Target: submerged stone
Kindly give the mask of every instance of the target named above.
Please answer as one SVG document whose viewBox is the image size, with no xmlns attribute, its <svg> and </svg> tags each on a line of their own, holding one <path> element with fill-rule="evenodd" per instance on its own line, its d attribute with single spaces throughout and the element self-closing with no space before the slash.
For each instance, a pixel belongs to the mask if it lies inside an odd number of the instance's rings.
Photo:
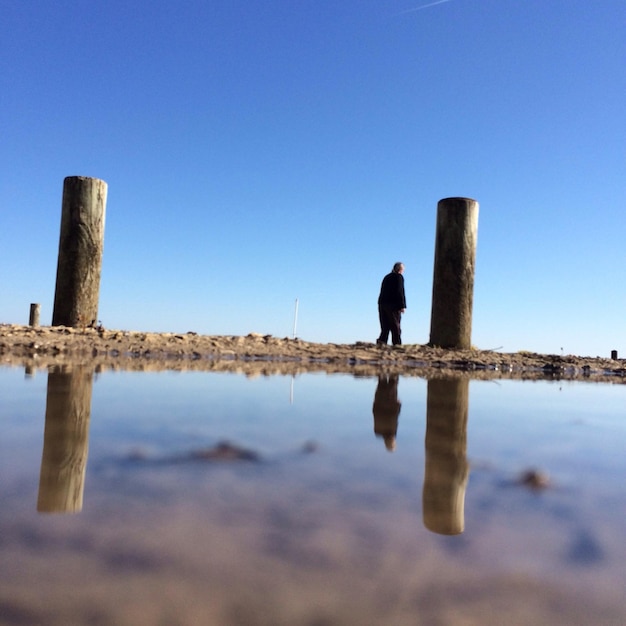
<svg viewBox="0 0 626 626">
<path fill-rule="evenodd" d="M 210 461 L 223 462 L 237 461 L 260 462 L 260 455 L 255 451 L 238 446 L 227 441 L 222 441 L 212 447 L 193 451 L 188 454 L 188 460 Z"/>
<path fill-rule="evenodd" d="M 528 469 L 521 473 L 516 481 L 518 485 L 524 486 L 534 490 L 540 490 L 545 489 L 551 486 L 551 481 L 549 475 L 545 472 L 535 469 Z"/>
</svg>

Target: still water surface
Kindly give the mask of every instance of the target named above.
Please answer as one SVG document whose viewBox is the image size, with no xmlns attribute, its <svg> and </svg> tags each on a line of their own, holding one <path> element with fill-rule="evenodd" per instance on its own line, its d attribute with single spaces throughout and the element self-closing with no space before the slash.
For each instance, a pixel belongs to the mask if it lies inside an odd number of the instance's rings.
<svg viewBox="0 0 626 626">
<path fill-rule="evenodd" d="M 200 373 L 38 372 L 29 378 L 19 368 L 0 368 L 0 624 L 194 625 L 493 624 L 626 624 L 626 385 L 574 382 L 427 380 L 415 376 L 377 377 L 314 374 L 249 378 L 234 374 Z M 550 478 L 549 488 L 535 489 L 519 484 L 519 475 L 534 467 Z M 215 458 L 215 445 L 228 440 L 242 459 Z"/>
</svg>

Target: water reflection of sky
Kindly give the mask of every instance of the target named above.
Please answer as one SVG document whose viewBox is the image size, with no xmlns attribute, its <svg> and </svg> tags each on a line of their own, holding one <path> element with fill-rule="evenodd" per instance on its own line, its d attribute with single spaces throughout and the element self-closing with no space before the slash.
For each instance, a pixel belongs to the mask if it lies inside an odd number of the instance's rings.
<svg viewBox="0 0 626 626">
<path fill-rule="evenodd" d="M 253 568 L 277 567 L 277 582 L 265 590 L 266 596 L 288 587 L 297 599 L 303 591 L 295 581 L 302 575 L 310 596 L 320 590 L 309 576 L 311 568 L 346 593 L 334 608 L 339 612 L 365 593 L 376 574 L 352 570 L 368 563 L 387 563 L 386 576 L 403 578 L 396 588 L 409 595 L 423 588 L 433 567 L 438 571 L 437 594 L 461 584 L 460 572 L 466 572 L 479 602 L 480 623 L 500 623 L 489 612 L 494 598 L 484 585 L 495 576 L 503 586 L 494 592 L 521 609 L 530 599 L 538 606 L 534 623 L 582 623 L 602 604 L 606 624 L 626 615 L 622 595 L 626 554 L 625 422 L 626 386 L 593 383 L 486 381 L 447 385 L 405 375 L 396 380 L 319 374 L 247 378 L 233 374 L 193 373 L 98 373 L 82 402 L 89 410 L 85 475 L 78 515 L 42 516 L 36 510 L 42 499 L 44 426 L 50 407 L 48 375 L 43 370 L 26 379 L 22 369 L 0 369 L 0 534 L 26 586 L 42 584 L 38 571 L 63 563 L 63 550 L 30 554 L 20 541 L 36 535 L 43 546 L 59 533 L 86 533 L 94 544 L 124 545 L 143 528 L 150 527 L 151 539 L 142 535 L 137 545 L 158 562 L 174 558 L 168 545 L 174 537 L 188 567 L 199 567 L 204 577 L 218 576 L 207 565 L 211 559 L 195 563 L 194 540 L 188 544 L 171 525 L 172 514 L 192 537 L 204 534 L 233 580 L 261 585 Z M 259 453 L 262 464 L 213 464 L 177 462 L 191 451 L 209 448 L 224 439 Z M 519 473 L 532 467 L 550 475 L 552 487 L 536 492 L 516 484 Z M 395 624 L 411 623 L 411 610 L 377 606 L 370 614 L 392 616 Z M 442 608 L 438 602 L 471 612 L 466 599 L 424 601 L 436 613 Z M 382 432 L 395 432 L 395 450 L 389 453 Z M 6 562 L 0 569 L 0 583 L 12 577 Z M 232 601 L 226 587 L 219 592 L 225 607 Z M 245 567 L 239 545 L 245 545 L 250 568 Z M 113 585 L 105 575 L 93 584 Z M 314 453 L 303 453 L 303 446 L 314 443 Z M 7 601 L 0 591 L 0 616 Z M 557 605 L 562 622 L 549 612 Z M 171 575 L 166 568 L 159 580 L 163 583 Z M 250 607 L 266 600 L 250 598 Z"/>
<path fill-rule="evenodd" d="M 497 383 L 471 382 L 471 455 L 492 458 L 504 467 L 513 470 L 532 464 L 549 469 L 561 481 L 568 484 L 596 481 L 596 487 L 602 488 L 602 483 L 620 481 L 626 470 L 626 459 L 622 452 L 626 431 L 626 385 L 589 383 L 501 381 Z"/>
<path fill-rule="evenodd" d="M 396 391 L 401 408 L 397 423 L 396 450 L 389 454 L 381 437 L 375 437 L 372 410 L 378 379 L 322 374 L 249 378 L 230 374 L 186 373 L 118 373 L 95 375 L 91 403 L 89 468 L 139 451 L 147 456 L 168 456 L 227 440 L 253 448 L 266 458 L 287 458 L 306 442 L 315 442 L 328 457 L 327 461 L 355 472 L 375 468 L 388 479 L 401 483 L 409 472 L 413 480 L 423 473 L 427 402 L 427 380 L 415 377 L 400 377 Z M 555 483 L 573 489 L 586 485 L 600 491 L 619 487 L 626 470 L 626 455 L 622 454 L 626 430 L 626 385 L 558 382 L 502 381 L 470 381 L 468 409 L 467 455 L 475 476 L 482 472 L 504 481 L 514 479 L 518 472 L 533 466 L 549 472 Z M 46 374 L 42 372 L 26 380 L 22 371 L 15 368 L 0 370 L 2 439 L 4 443 L 3 463 L 11 462 L 4 472 L 13 473 L 21 463 L 28 465 L 39 459 L 46 402 Z"/>
</svg>

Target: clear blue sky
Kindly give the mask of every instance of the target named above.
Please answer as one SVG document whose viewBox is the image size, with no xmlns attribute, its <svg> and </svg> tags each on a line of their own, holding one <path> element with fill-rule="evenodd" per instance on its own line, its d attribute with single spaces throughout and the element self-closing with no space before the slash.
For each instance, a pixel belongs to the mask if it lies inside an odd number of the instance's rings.
<svg viewBox="0 0 626 626">
<path fill-rule="evenodd" d="M 151 0 L 3 0 L 0 13 L 0 323 L 27 323 L 30 302 L 42 303 L 42 323 L 50 324 L 54 294 L 63 178 L 74 174 L 102 178 L 109 186 L 99 317 L 107 328 L 220 334 L 268 333 L 280 337 L 292 335 L 295 299 L 299 300 L 298 335 L 305 340 L 328 342 L 374 341 L 378 333 L 376 301 L 381 280 L 396 260 L 404 261 L 408 307 L 402 323 L 405 343 L 427 343 L 429 336 L 436 208 L 439 198 L 464 195 L 480 201 L 473 335 L 476 347 L 609 356 L 611 348 L 626 354 L 625 244 L 626 240 L 626 5 L 623 0 L 444 0 Z"/>
</svg>

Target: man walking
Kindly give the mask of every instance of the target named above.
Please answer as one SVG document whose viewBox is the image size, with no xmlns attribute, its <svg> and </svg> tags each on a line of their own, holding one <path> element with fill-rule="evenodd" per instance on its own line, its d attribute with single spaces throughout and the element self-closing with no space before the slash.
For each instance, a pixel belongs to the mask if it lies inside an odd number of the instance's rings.
<svg viewBox="0 0 626 626">
<path fill-rule="evenodd" d="M 379 315 L 381 330 L 380 336 L 377 340 L 377 345 L 381 346 L 387 344 L 389 332 L 391 332 L 393 345 L 401 345 L 401 315 L 404 313 L 406 306 L 403 271 L 404 273 L 404 263 L 398 262 L 394 264 L 391 274 L 387 274 L 382 281 L 380 293 L 378 300 Z"/>
</svg>

